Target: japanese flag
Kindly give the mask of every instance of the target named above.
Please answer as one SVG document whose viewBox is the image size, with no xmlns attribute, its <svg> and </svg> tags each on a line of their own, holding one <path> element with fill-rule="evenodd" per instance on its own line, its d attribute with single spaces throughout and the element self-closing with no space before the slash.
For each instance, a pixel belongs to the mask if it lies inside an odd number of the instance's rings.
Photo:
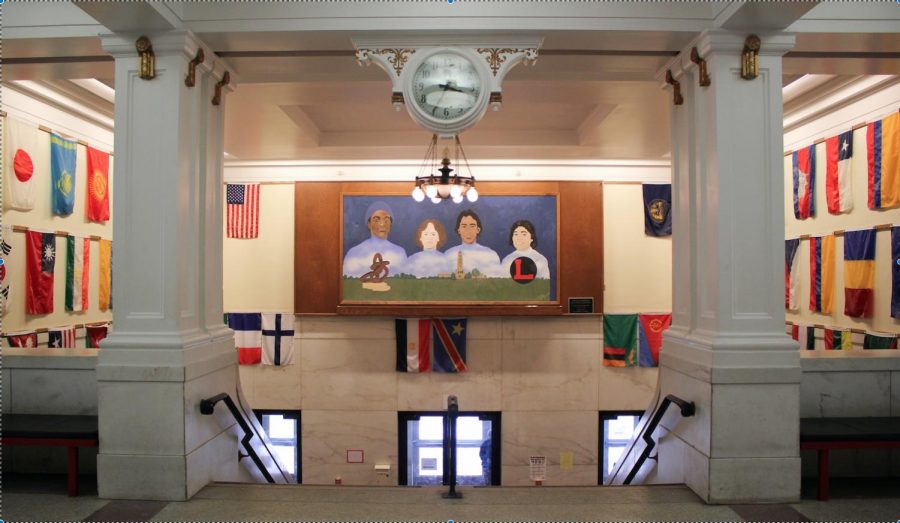
<svg viewBox="0 0 900 523">
<path fill-rule="evenodd" d="M 7 204 L 8 208 L 25 211 L 33 209 L 35 202 L 34 178 L 35 170 L 35 162 L 38 146 L 38 128 L 31 124 L 11 118 L 6 118 L 5 167 L 6 182 L 9 188 Z"/>
</svg>

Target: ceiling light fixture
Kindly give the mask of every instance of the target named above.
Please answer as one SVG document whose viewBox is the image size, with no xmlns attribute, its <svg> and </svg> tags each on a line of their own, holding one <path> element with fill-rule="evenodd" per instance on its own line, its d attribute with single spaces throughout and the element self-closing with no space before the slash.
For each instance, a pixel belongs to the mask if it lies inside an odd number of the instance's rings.
<svg viewBox="0 0 900 523">
<path fill-rule="evenodd" d="M 475 179 L 471 172 L 466 156 L 458 136 L 454 136 L 454 153 L 458 173 L 450 175 L 454 171 L 451 167 L 449 148 L 445 146 L 440 164 L 441 168 L 437 169 L 437 135 L 434 134 L 425 155 L 419 174 L 415 179 L 415 186 L 412 192 L 412 198 L 419 203 L 428 197 L 434 204 L 450 198 L 454 203 L 461 203 L 464 198 L 471 202 L 475 202 L 478 198 L 478 192 L 475 187 Z M 464 166 L 466 173 L 459 169 L 460 165 Z"/>
</svg>

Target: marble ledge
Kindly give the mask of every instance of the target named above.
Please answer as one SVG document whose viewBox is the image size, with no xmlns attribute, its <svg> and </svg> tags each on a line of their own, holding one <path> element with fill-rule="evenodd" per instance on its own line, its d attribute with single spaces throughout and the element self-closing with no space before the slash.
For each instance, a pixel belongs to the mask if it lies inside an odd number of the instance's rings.
<svg viewBox="0 0 900 523">
<path fill-rule="evenodd" d="M 801 351 L 800 365 L 803 372 L 843 372 L 866 371 L 900 371 L 900 351 L 894 350 L 879 350 L 872 351 Z"/>
<path fill-rule="evenodd" d="M 91 349 L 91 353 L 83 352 L 79 349 L 74 349 L 72 353 L 58 354 L 11 355 L 7 353 L 9 349 L 4 349 L 2 365 L 4 369 L 20 368 L 25 369 L 64 369 L 87 370 L 96 370 L 98 350 Z M 60 349 L 51 349 L 58 353 Z"/>
</svg>

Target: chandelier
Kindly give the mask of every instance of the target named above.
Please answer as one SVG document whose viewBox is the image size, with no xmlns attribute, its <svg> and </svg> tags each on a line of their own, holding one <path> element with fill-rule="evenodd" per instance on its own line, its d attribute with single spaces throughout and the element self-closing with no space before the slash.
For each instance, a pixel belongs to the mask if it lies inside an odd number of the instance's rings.
<svg viewBox="0 0 900 523">
<path fill-rule="evenodd" d="M 437 135 L 434 134 L 424 158 L 418 175 L 415 179 L 415 187 L 412 192 L 412 198 L 419 203 L 427 197 L 435 204 L 450 198 L 454 203 L 461 203 L 464 198 L 471 202 L 475 202 L 478 198 L 478 193 L 475 187 L 475 179 L 471 172 L 468 162 L 458 136 L 454 136 L 454 155 L 458 168 L 460 164 L 460 155 L 467 174 L 459 173 L 450 175 L 455 170 L 451 168 L 449 149 L 445 147 L 440 164 L 442 168 L 437 168 Z"/>
</svg>

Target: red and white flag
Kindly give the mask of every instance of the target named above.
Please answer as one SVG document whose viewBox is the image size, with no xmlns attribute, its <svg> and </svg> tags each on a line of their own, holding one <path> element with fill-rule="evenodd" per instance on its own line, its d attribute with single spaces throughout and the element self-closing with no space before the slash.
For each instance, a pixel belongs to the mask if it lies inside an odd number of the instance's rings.
<svg viewBox="0 0 900 523">
<path fill-rule="evenodd" d="M 226 191 L 227 238 L 258 238 L 259 207 L 260 201 L 260 184 L 227 184 Z"/>
<path fill-rule="evenodd" d="M 13 209 L 27 211 L 34 208 L 35 200 L 34 178 L 35 170 L 35 160 L 38 153 L 38 129 L 36 125 L 7 117 L 5 126 L 7 131 L 4 147 L 8 155 L 5 160 L 6 170 L 6 178 L 9 189 L 7 206 Z M 44 153 L 49 157 L 49 147 Z"/>
<path fill-rule="evenodd" d="M 826 200 L 829 213 L 838 214 L 849 211 L 853 209 L 851 186 L 851 163 L 853 134 L 851 130 L 826 140 Z"/>
<path fill-rule="evenodd" d="M 48 348 L 75 348 L 75 343 L 76 331 L 75 327 L 69 327 L 65 328 L 48 329 Z"/>
<path fill-rule="evenodd" d="M 7 335 L 8 345 L 9 347 L 28 348 L 37 348 L 37 336 L 36 332 L 24 332 L 22 333 L 11 333 Z"/>
</svg>

